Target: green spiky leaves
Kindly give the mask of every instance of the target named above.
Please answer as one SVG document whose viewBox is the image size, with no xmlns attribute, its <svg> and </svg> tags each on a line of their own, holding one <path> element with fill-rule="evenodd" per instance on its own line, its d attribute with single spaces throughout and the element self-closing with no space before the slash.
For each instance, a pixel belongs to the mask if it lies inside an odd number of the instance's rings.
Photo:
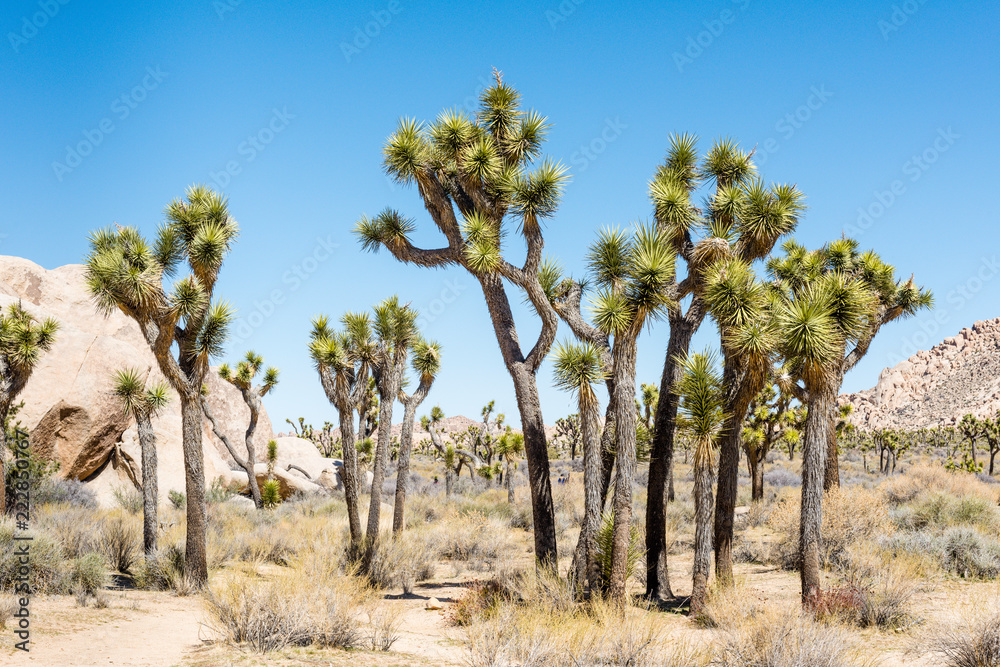
<svg viewBox="0 0 1000 667">
<path fill-rule="evenodd" d="M 8 389 L 22 387 L 38 362 L 42 354 L 50 350 L 55 343 L 57 333 L 60 327 L 59 321 L 49 318 L 39 321 L 18 303 L 11 303 L 5 313 L 0 312 L 0 356 L 3 360 L 5 370 L 13 376 L 1 378 L 11 385 Z"/>
<path fill-rule="evenodd" d="M 386 209 L 374 218 L 363 217 L 355 224 L 354 233 L 360 241 L 365 251 L 376 253 L 384 244 L 388 249 L 409 246 L 409 236 L 415 229 L 415 222 L 392 209 Z"/>
<path fill-rule="evenodd" d="M 722 379 L 717 367 L 716 358 L 710 353 L 705 353 L 685 355 L 680 361 L 682 375 L 674 390 L 680 398 L 678 409 L 678 426 L 681 431 L 691 437 L 696 443 L 695 461 L 709 463 L 715 444 L 722 431 L 726 416 L 723 406 L 722 387 Z"/>
<path fill-rule="evenodd" d="M 275 367 L 269 367 L 265 370 L 261 384 L 254 388 L 252 384 L 264 365 L 264 358 L 252 350 L 247 352 L 243 360 L 238 363 L 234 371 L 228 364 L 222 364 L 218 370 L 220 378 L 228 382 L 242 391 L 254 391 L 260 396 L 264 396 L 277 385 L 280 373 Z"/>
<path fill-rule="evenodd" d="M 397 182 L 405 184 L 413 182 L 424 167 L 430 153 L 428 145 L 423 132 L 423 124 L 413 119 L 406 118 L 401 120 L 395 132 L 389 137 L 383 149 L 383 163 L 386 173 Z"/>
<path fill-rule="evenodd" d="M 588 342 L 580 343 L 560 342 L 555 345 L 550 353 L 553 364 L 554 383 L 557 388 L 574 393 L 584 403 L 596 403 L 596 397 L 593 390 L 593 385 L 606 379 L 607 373 L 602 360 L 600 350 L 594 345 Z"/>
<path fill-rule="evenodd" d="M 116 371 L 112 376 L 113 386 L 112 392 L 118 400 L 122 407 L 125 414 L 134 417 L 140 416 L 149 417 L 155 415 L 169 402 L 169 391 L 165 383 L 160 382 L 147 386 L 144 373 L 135 368 L 127 368 Z"/>
<path fill-rule="evenodd" d="M 462 233 L 466 240 L 464 253 L 469 269 L 478 274 L 489 273 L 497 269 L 502 258 L 501 251 L 501 236 L 500 229 L 496 222 L 487 216 L 475 212 L 466 217 L 462 229 Z"/>
</svg>

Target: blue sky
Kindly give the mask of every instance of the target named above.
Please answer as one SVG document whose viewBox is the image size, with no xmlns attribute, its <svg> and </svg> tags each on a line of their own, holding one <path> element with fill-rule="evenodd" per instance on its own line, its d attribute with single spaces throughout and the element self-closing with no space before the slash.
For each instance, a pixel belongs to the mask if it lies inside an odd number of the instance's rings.
<svg viewBox="0 0 1000 667">
<path fill-rule="evenodd" d="M 795 182 L 810 206 L 795 236 L 810 248 L 848 232 L 936 293 L 936 310 L 886 328 L 845 384 L 846 391 L 872 386 L 882 368 L 979 320 L 1000 315 L 997 213 L 986 198 L 998 182 L 996 110 L 1000 102 L 1000 12 L 994 3 L 922 0 L 825 3 L 763 3 L 756 0 L 622 4 L 592 0 L 487 3 L 381 1 L 353 3 L 184 0 L 164 3 L 9 0 L 0 19 L 0 80 L 3 84 L 0 253 L 27 257 L 48 268 L 82 261 L 89 231 L 116 221 L 153 232 L 166 203 L 192 183 L 205 182 L 225 192 L 243 233 L 224 269 L 219 292 L 241 311 L 228 360 L 253 347 L 282 370 L 282 384 L 265 402 L 276 425 L 288 417 L 336 421 L 305 354 L 310 317 L 361 310 L 396 292 L 424 313 L 425 332 L 443 344 L 443 371 L 425 406 L 440 404 L 447 414 L 475 415 L 490 398 L 513 420 L 517 407 L 477 283 L 461 270 L 425 270 L 361 252 L 350 231 L 358 217 L 392 206 L 418 219 L 420 244 L 438 242 L 415 190 L 393 186 L 381 172 L 381 144 L 402 115 L 431 120 L 446 107 L 472 107 L 495 66 L 552 125 L 544 153 L 568 165 L 572 176 L 559 211 L 546 227 L 546 250 L 579 276 L 582 257 L 599 228 L 649 218 L 647 183 L 675 131 L 696 133 L 706 150 L 715 137 L 729 136 L 757 149 L 760 172 L 767 181 Z M 657 383 L 669 327 L 661 323 L 641 340 L 638 379 Z M 548 365 L 538 375 L 546 422 L 572 411 L 571 398 L 553 389 Z M 522 344 L 529 347 L 539 327 L 524 308 L 517 312 Z M 705 322 L 694 346 L 715 345 L 715 324 Z"/>
</svg>

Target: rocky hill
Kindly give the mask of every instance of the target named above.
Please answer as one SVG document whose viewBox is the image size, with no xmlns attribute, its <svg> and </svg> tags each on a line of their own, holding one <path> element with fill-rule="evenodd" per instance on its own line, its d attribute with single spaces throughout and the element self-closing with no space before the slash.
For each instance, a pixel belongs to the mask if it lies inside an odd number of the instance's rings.
<svg viewBox="0 0 1000 667">
<path fill-rule="evenodd" d="M 981 417 L 994 417 L 1000 407 L 1000 318 L 976 323 L 928 350 L 919 352 L 893 367 L 883 370 L 876 386 L 868 390 L 839 396 L 839 402 L 854 404 L 852 423 L 864 429 L 895 428 L 910 430 L 928 427 L 954 425 L 966 412 Z"/>
</svg>

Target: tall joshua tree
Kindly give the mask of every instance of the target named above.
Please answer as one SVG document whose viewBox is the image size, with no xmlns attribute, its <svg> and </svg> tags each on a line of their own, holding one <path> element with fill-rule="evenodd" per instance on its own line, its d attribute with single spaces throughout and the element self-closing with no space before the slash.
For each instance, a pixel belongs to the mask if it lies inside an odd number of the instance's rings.
<svg viewBox="0 0 1000 667">
<path fill-rule="evenodd" d="M 365 250 L 374 251 L 384 246 L 397 260 L 425 267 L 461 266 L 480 282 L 504 363 L 513 381 L 524 434 L 532 502 L 536 560 L 545 567 L 556 568 L 556 536 L 545 431 L 538 396 L 536 374 L 555 337 L 558 319 L 541 286 L 539 275 L 543 247 L 542 222 L 555 213 L 566 173 L 562 167 L 545 160 L 532 170 L 548 128 L 545 118 L 533 111 L 519 109 L 519 92 L 505 83 L 497 71 L 494 84 L 481 94 L 479 111 L 474 119 L 459 111 L 446 112 L 429 125 L 405 118 L 383 148 L 385 169 L 398 183 L 415 184 L 426 209 L 447 244 L 431 250 L 414 247 L 410 239 L 416 223 L 395 211 L 387 209 L 374 218 L 363 217 L 355 228 Z M 519 340 L 505 281 L 526 294 L 542 324 L 533 347 L 526 354 Z M 501 241 L 515 228 L 527 245 L 523 266 L 516 266 L 504 259 Z"/>
<path fill-rule="evenodd" d="M 248 474 L 248 484 L 256 509 L 263 509 L 264 505 L 255 472 L 255 453 L 254 437 L 259 418 L 262 397 L 271 391 L 278 383 L 279 371 L 273 367 L 267 367 L 260 384 L 254 386 L 253 382 L 259 373 L 264 363 L 263 358 L 253 351 L 248 351 L 244 360 L 238 362 L 235 371 L 227 364 L 221 365 L 218 370 L 220 378 L 237 388 L 250 411 L 250 419 L 245 434 L 246 457 L 240 455 L 225 433 L 221 430 L 212 414 L 206 396 L 202 396 L 202 406 L 204 414 L 209 421 L 215 434 L 224 444 L 234 460 Z"/>
<path fill-rule="evenodd" d="M 343 479 L 350 531 L 350 547 L 348 551 L 351 559 L 359 555 L 363 539 L 359 508 L 358 456 L 354 426 L 354 413 L 365 399 L 369 388 L 370 362 L 374 347 L 369 319 L 365 314 L 346 313 L 342 320 L 344 331 L 334 331 L 325 315 L 313 319 L 309 350 L 325 393 L 338 412 L 343 456 Z"/>
<path fill-rule="evenodd" d="M 238 225 L 229 213 L 227 200 L 204 186 L 192 186 L 183 198 L 172 201 L 166 208 L 166 221 L 158 230 L 156 241 L 152 245 L 134 228 L 101 229 L 91 235 L 86 267 L 87 286 L 100 311 L 109 314 L 117 309 L 135 320 L 169 384 L 178 393 L 181 406 L 187 507 L 185 575 L 196 587 L 207 583 L 205 483 L 202 438 L 201 393 L 211 357 L 220 355 L 234 313 L 228 303 L 212 301 L 221 266 L 238 234 Z M 174 275 L 182 262 L 186 262 L 191 273 L 176 282 L 169 294 L 164 290 L 164 279 Z"/>
<path fill-rule="evenodd" d="M 0 425 L 5 424 L 13 402 L 23 390 L 43 354 L 51 349 L 55 342 L 59 324 L 54 318 L 47 318 L 40 322 L 19 303 L 9 305 L 6 313 L 0 312 Z M 0 486 L 6 478 L 4 463 L 7 450 L 5 429 L 0 426 Z M 6 493 L 0 487 L 0 515 L 6 511 Z"/>
<path fill-rule="evenodd" d="M 409 481 L 409 468 L 412 450 L 412 437 L 416 410 L 425 399 L 440 369 L 440 348 L 439 343 L 418 339 L 413 346 L 412 368 L 419 378 L 419 385 L 412 395 L 408 395 L 400 388 L 399 393 L 399 401 L 404 405 L 404 414 L 400 442 L 400 448 L 393 519 L 393 533 L 397 535 L 403 531 L 404 525 L 405 502 Z"/>
<path fill-rule="evenodd" d="M 708 354 L 688 355 L 679 362 L 683 372 L 674 390 L 680 398 L 678 421 L 679 430 L 694 440 L 694 487 L 696 527 L 692 593 L 690 607 L 691 615 L 697 616 L 703 613 L 707 599 L 712 545 L 712 483 L 714 451 L 717 445 L 719 436 L 727 420 L 723 409 L 722 380 L 715 368 L 715 360 Z"/>
<path fill-rule="evenodd" d="M 636 464 L 636 420 L 635 411 L 637 338 L 646 324 L 663 315 L 672 305 L 670 287 L 673 282 L 675 256 L 662 232 L 651 227 L 639 226 L 633 233 L 627 234 L 617 230 L 604 230 L 588 252 L 587 263 L 598 290 L 592 304 L 595 325 L 613 338 L 611 353 L 614 380 L 616 469 L 613 502 L 614 513 L 609 593 L 613 602 L 620 607 L 624 607 L 632 512 L 632 485 Z"/>
<path fill-rule="evenodd" d="M 599 349 L 590 343 L 574 344 L 557 344 L 551 353 L 556 386 L 575 394 L 577 398 L 584 463 L 584 516 L 575 556 L 575 567 L 571 574 L 578 589 L 596 592 L 602 584 L 602 568 L 597 556 L 596 536 L 600 525 L 603 505 L 601 483 L 603 478 L 600 445 L 600 405 L 592 385 L 605 379 L 605 367 Z"/>
<path fill-rule="evenodd" d="M 844 280 L 857 282 L 864 286 L 875 298 L 873 309 L 855 338 L 840 353 L 841 358 L 835 367 L 833 380 L 838 393 L 846 373 L 857 365 L 867 352 L 873 339 L 884 325 L 896 320 L 911 317 L 921 310 L 933 306 L 933 297 L 930 291 L 916 285 L 912 276 L 906 281 L 896 279 L 894 267 L 884 262 L 874 250 L 860 251 L 858 241 L 848 238 L 843 238 L 829 243 L 821 249 L 811 252 L 792 240 L 784 244 L 785 256 L 770 261 L 767 266 L 777 280 L 788 288 L 797 289 L 822 275 L 837 274 Z M 827 453 L 824 474 L 824 490 L 840 484 L 836 429 L 837 412 L 833 410 L 826 416 L 830 423 L 827 433 Z"/>
<path fill-rule="evenodd" d="M 793 375 L 803 383 L 798 394 L 805 400 L 807 411 L 803 447 L 800 534 L 801 595 L 804 604 L 814 604 L 821 594 L 820 566 L 823 486 L 828 433 L 831 426 L 829 416 L 835 408 L 839 376 L 838 370 L 845 346 L 863 334 L 868 320 L 875 310 L 875 296 L 859 281 L 850 280 L 840 273 L 829 273 L 796 290 L 792 290 L 777 307 L 777 318 L 782 335 L 780 346 Z"/>
<path fill-rule="evenodd" d="M 687 275 L 674 285 L 677 299 L 692 296 L 687 308 L 670 311 L 670 330 L 654 424 L 650 461 L 649 496 L 646 519 L 647 563 L 647 596 L 654 599 L 664 594 L 661 578 L 665 573 L 665 502 L 672 498 L 672 470 L 678 397 L 670 392 L 681 376 L 678 361 L 687 353 L 692 338 L 709 310 L 703 297 L 707 270 L 717 259 L 733 257 L 750 264 L 768 254 L 778 239 L 795 228 L 801 208 L 801 194 L 791 185 L 764 186 L 756 176 L 751 152 L 742 150 L 733 139 L 717 140 L 699 163 L 696 136 L 673 136 L 666 160 L 657 170 L 649 189 L 658 227 L 665 233 L 678 256 L 686 262 Z M 725 431 L 720 446 L 719 489 L 715 519 L 717 544 L 731 542 L 732 518 L 735 508 L 740 429 Z M 690 200 L 701 185 L 715 185 L 702 208 L 695 207 Z"/>
<path fill-rule="evenodd" d="M 400 305 L 398 297 L 393 296 L 374 307 L 373 327 L 375 335 L 372 359 L 372 372 L 379 396 L 380 406 L 378 434 L 373 464 L 373 479 L 371 487 L 366 537 L 366 556 L 364 565 L 366 570 L 370 566 L 379 536 L 382 490 L 391 442 L 391 431 L 393 408 L 400 391 L 411 345 L 419 338 L 415 323 L 418 313 L 408 305 Z"/>
<path fill-rule="evenodd" d="M 144 551 L 147 556 L 154 555 L 157 546 L 158 521 L 157 517 L 158 503 L 156 438 L 151 420 L 166 404 L 169 400 L 167 385 L 163 381 L 147 387 L 143 373 L 133 367 L 117 371 L 114 376 L 113 392 L 121 404 L 125 414 L 135 419 L 136 423 L 141 453 L 143 508 L 143 533 Z"/>
</svg>

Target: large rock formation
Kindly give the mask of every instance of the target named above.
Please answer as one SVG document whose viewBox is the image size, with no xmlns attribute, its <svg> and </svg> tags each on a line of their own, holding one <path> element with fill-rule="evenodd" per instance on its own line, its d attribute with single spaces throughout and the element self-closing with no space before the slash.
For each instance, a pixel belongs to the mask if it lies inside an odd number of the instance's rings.
<svg viewBox="0 0 1000 667">
<path fill-rule="evenodd" d="M 85 289 L 82 265 L 68 265 L 50 271 L 22 258 L 0 256 L 0 308 L 18 300 L 38 318 L 52 316 L 62 324 L 54 348 L 44 355 L 19 400 L 25 403 L 17 418 L 30 433 L 33 451 L 60 463 L 60 475 L 90 481 L 102 502 L 107 502 L 114 486 L 141 479 L 139 448 L 134 428 L 110 393 L 113 371 L 127 366 L 138 368 L 152 380 L 162 379 L 156 363 L 136 324 L 118 311 L 105 318 L 95 308 Z M 175 395 L 164 411 L 152 421 L 158 437 L 158 487 L 162 498 L 171 490 L 185 490 L 181 437 L 180 405 Z M 212 372 L 207 381 L 210 405 L 221 427 L 241 452 L 249 413 L 238 391 Z M 226 484 L 240 481 L 231 469 L 236 467 L 225 448 L 206 425 L 203 434 L 206 479 L 210 481 L 220 476 Z M 267 441 L 275 436 L 266 411 L 262 410 L 257 430 L 258 460 L 263 460 Z M 298 458 L 309 458 L 298 443 Z M 312 459 L 320 458 L 314 447 Z"/>
<path fill-rule="evenodd" d="M 839 396 L 839 403 L 853 403 L 854 411 L 851 420 L 855 425 L 865 429 L 893 428 L 911 430 L 929 427 L 954 425 L 965 414 L 970 413 L 980 417 L 994 417 L 1000 407 L 1000 318 L 992 320 L 980 321 L 926 351 L 921 351 L 893 367 L 883 370 L 876 386 L 868 390 Z"/>
</svg>

